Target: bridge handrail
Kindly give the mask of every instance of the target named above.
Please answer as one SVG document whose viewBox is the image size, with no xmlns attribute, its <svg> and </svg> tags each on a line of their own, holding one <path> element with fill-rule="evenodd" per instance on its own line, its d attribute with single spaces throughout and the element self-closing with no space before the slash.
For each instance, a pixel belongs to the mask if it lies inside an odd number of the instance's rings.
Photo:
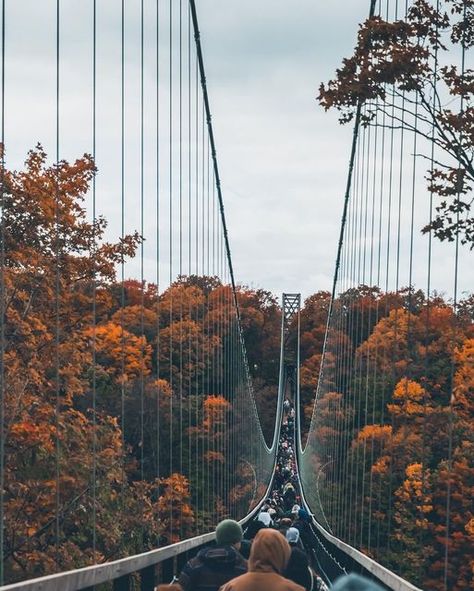
<svg viewBox="0 0 474 591">
<path fill-rule="evenodd" d="M 395 573 L 364 554 L 331 534 L 313 518 L 312 521 L 314 525 L 322 535 L 326 539 L 344 553 L 348 555 L 381 582 L 394 591 L 422 591 L 422 590 L 404 579 Z"/>
<path fill-rule="evenodd" d="M 215 538 L 215 531 L 160 548 L 155 549 L 139 554 L 104 563 L 24 581 L 0 587 L 1 591 L 75 591 L 111 581 L 142 570 L 148 567 L 153 566 L 194 548 L 210 542 Z"/>
<path fill-rule="evenodd" d="M 362 568 L 393 591 L 422 591 L 422 590 L 374 560 L 365 554 L 341 540 L 326 530 L 315 518 L 304 494 L 303 480 L 299 466 L 301 449 L 297 449 L 297 470 L 300 477 L 300 488 L 301 504 L 312 516 L 312 523 L 325 540 L 358 563 Z M 329 556 L 340 566 L 335 557 L 333 557 L 326 547 L 325 549 Z M 298 416 L 300 407 L 298 403 Z M 298 402 L 299 400 L 299 389 L 298 391 Z"/>
<path fill-rule="evenodd" d="M 0 587 L 0 591 L 77 591 L 115 580 L 121 577 L 135 573 L 156 565 L 215 540 L 215 533 L 214 531 L 169 545 L 131 556 L 100 564 L 93 565 L 72 570 L 18 582 Z M 242 525 L 254 517 L 259 510 L 261 502 L 267 497 L 263 496 L 252 511 L 238 522 Z M 265 495 L 269 494 L 267 488 Z"/>
<path fill-rule="evenodd" d="M 93 565 L 73 570 L 22 581 L 0 587 L 0 591 L 77 591 L 115 580 L 121 577 L 135 573 L 154 566 L 200 546 L 214 541 L 215 537 L 214 531 L 169 545 L 131 556 L 100 564 Z M 239 521 L 242 526 L 259 512 L 263 499 L 267 498 L 272 486 L 272 478 L 265 492 L 250 513 Z M 275 455 L 273 469 L 277 460 Z"/>
</svg>

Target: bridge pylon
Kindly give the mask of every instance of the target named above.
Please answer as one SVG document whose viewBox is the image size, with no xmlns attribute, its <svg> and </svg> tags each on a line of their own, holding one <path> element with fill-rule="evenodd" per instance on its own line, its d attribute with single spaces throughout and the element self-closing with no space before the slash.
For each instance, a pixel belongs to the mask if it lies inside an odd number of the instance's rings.
<svg viewBox="0 0 474 591">
<path fill-rule="evenodd" d="M 297 293 L 283 293 L 282 298 L 282 336 L 283 384 L 285 384 L 284 397 L 288 397 L 296 404 L 297 400 L 298 382 L 299 378 L 300 322 L 301 294 Z"/>
</svg>

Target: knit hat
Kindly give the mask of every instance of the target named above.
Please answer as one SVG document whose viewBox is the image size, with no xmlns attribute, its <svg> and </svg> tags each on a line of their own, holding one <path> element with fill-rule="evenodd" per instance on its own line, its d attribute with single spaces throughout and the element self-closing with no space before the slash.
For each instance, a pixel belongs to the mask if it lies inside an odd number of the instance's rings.
<svg viewBox="0 0 474 591">
<path fill-rule="evenodd" d="M 350 575 L 343 576 L 337 579 L 333 586 L 331 588 L 332 591 L 383 591 L 381 586 L 370 580 L 366 578 L 356 574 L 348 574 Z"/>
<path fill-rule="evenodd" d="M 298 515 L 301 520 L 306 521 L 310 521 L 310 516 L 308 512 L 305 509 L 301 508 L 300 508 L 298 512 Z"/>
<path fill-rule="evenodd" d="M 286 538 L 289 544 L 297 544 L 299 540 L 300 534 L 299 530 L 295 527 L 291 527 L 287 530 L 286 534 Z"/>
<path fill-rule="evenodd" d="M 216 540 L 217 544 L 222 546 L 227 545 L 231 545 L 236 543 L 241 542 L 243 536 L 243 532 L 242 528 L 240 524 L 234 520 L 227 519 L 222 521 L 217 525 L 216 530 Z"/>
</svg>

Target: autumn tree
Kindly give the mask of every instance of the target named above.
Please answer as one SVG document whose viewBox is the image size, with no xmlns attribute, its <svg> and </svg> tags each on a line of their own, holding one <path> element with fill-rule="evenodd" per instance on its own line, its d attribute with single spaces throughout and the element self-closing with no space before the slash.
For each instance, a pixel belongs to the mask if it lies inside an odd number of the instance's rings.
<svg viewBox="0 0 474 591">
<path fill-rule="evenodd" d="M 253 290 L 240 286 L 237 295 L 240 308 L 243 334 L 258 409 L 267 443 L 271 444 L 275 423 L 277 402 L 280 350 L 281 310 L 274 295 L 263 289 Z"/>
<path fill-rule="evenodd" d="M 166 532 L 162 538 L 162 542 L 169 543 L 174 543 L 191 536 L 194 522 L 194 513 L 190 503 L 190 499 L 189 482 L 184 476 L 178 473 L 173 473 L 169 477 L 161 479 L 160 484 L 162 491 L 159 497 L 157 505 L 157 513 L 160 520 L 163 525 L 162 530 Z"/>
<path fill-rule="evenodd" d="M 408 464 L 405 470 L 405 478 L 395 492 L 394 515 L 395 526 L 393 536 L 393 551 L 404 555 L 406 560 L 399 563 L 399 571 L 404 578 L 417 585 L 423 584 L 424 575 L 431 562 L 434 552 L 433 548 L 426 535 L 430 526 L 429 516 L 433 510 L 431 475 L 430 470 L 425 468 L 421 463 Z"/>
<path fill-rule="evenodd" d="M 124 451 L 117 419 L 98 410 L 94 414 L 80 402 L 90 393 L 94 345 L 102 340 L 101 329 L 90 332 L 95 307 L 96 319 L 105 316 L 111 300 L 106 288 L 115 278 L 115 269 L 128 255 L 132 257 L 139 242 L 139 235 L 126 236 L 116 244 L 103 241 L 107 221 L 101 218 L 88 222 L 84 202 L 86 194 L 96 171 L 92 159 L 87 155 L 71 164 L 65 161 L 48 167 L 46 152 L 38 146 L 28 154 L 24 171 L 4 171 L 3 206 L 5 265 L 3 270 L 5 289 L 4 321 L 5 421 L 4 441 L 5 449 L 5 561 L 7 578 L 11 580 L 84 565 L 89 561 L 112 557 L 122 545 L 122 529 L 112 526 L 122 489 L 121 506 L 130 508 L 138 498 L 125 484 Z M 92 514 L 97 520 L 95 555 L 91 544 L 93 525 Z M 91 482 L 93 472 L 97 480 Z"/>
<path fill-rule="evenodd" d="M 411 131 L 435 146 L 436 154 L 434 163 L 427 172 L 428 190 L 439 199 L 434 219 L 423 228 L 423 232 L 431 231 L 441 240 L 453 241 L 457 235 L 474 249 L 474 218 L 471 212 L 471 193 L 474 180 L 473 154 L 474 124 L 474 70 L 465 65 L 462 56 L 457 64 L 449 60 L 450 56 L 462 54 L 474 45 L 474 3 L 470 0 L 446 0 L 438 4 L 427 0 L 414 0 L 405 16 L 392 21 L 377 15 L 371 17 L 361 26 L 353 56 L 345 59 L 335 78 L 319 88 L 319 102 L 325 109 L 336 108 L 341 114 L 340 121 L 345 124 L 353 119 L 358 108 L 363 106 L 362 125 L 384 126 L 386 121 L 392 121 L 392 125 Z M 429 152 L 425 157 L 431 159 Z"/>
</svg>

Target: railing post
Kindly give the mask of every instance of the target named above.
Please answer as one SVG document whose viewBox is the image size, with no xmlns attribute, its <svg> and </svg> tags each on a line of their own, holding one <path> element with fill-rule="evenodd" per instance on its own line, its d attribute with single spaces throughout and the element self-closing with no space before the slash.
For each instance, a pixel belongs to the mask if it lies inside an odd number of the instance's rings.
<svg viewBox="0 0 474 591">
<path fill-rule="evenodd" d="M 128 574 L 113 580 L 113 591 L 130 591 L 130 575 Z"/>
<path fill-rule="evenodd" d="M 155 565 L 152 565 L 140 571 L 140 591 L 153 591 L 155 587 L 156 580 L 156 572 Z"/>
<path fill-rule="evenodd" d="M 174 557 L 166 560 L 162 563 L 161 568 L 161 581 L 164 583 L 170 583 L 173 578 L 174 574 Z"/>
<path fill-rule="evenodd" d="M 187 552 L 183 552 L 177 556 L 177 572 L 178 576 L 187 562 L 189 558 L 189 553 Z"/>
</svg>

